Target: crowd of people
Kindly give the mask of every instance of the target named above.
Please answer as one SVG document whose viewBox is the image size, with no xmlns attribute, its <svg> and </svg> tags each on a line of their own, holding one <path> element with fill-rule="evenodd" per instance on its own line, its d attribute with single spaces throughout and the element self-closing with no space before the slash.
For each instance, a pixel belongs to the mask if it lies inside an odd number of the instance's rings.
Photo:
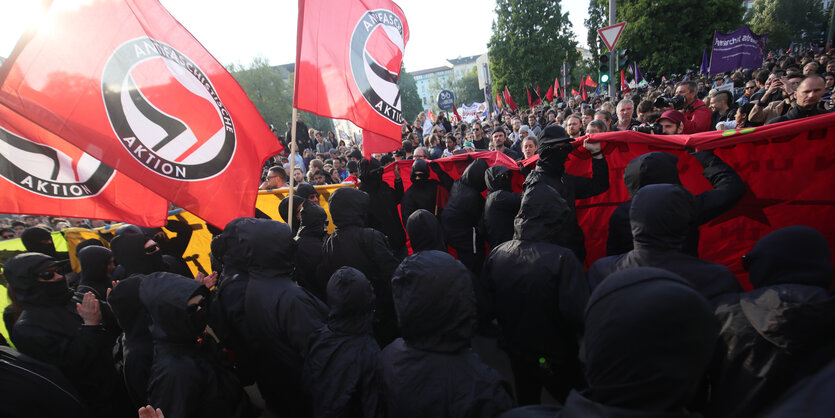
<svg viewBox="0 0 835 418">
<path fill-rule="evenodd" d="M 15 416 L 161 416 L 395 417 L 670 416 L 746 417 L 757 416 L 826 416 L 835 408 L 827 393 L 835 375 L 835 301 L 829 292 L 834 274 L 829 243 L 819 231 L 800 225 L 778 229 L 761 238 L 742 260 L 755 290 L 746 293 L 728 267 L 699 259 L 699 226 L 734 208 L 747 189 L 741 177 L 712 151 L 691 152 L 713 188 L 696 196 L 681 185 L 675 155 L 654 151 L 632 160 L 623 173 L 630 199 L 616 208 L 610 219 L 606 255 L 585 268 L 586 244 L 574 202 L 606 192 L 610 186 L 607 159 L 590 136 L 581 144 L 589 154 L 591 177 L 574 176 L 564 170 L 575 139 L 588 134 L 621 130 L 674 134 L 747 127 L 823 114 L 830 108 L 835 60 L 832 53 L 769 57 L 761 68 L 705 79 L 680 80 L 610 97 L 572 98 L 518 112 L 503 110 L 490 121 L 451 121 L 441 112 L 433 123 L 421 113 L 413 124 L 404 124 L 401 150 L 364 159 L 360 150 L 298 123 L 299 153 L 292 168 L 286 152 L 265 165 L 262 189 L 287 188 L 291 174 L 296 185 L 294 197 L 281 201 L 286 214 L 293 207 L 293 226 L 270 219 L 238 218 L 216 233 L 211 245 L 213 274 L 192 275 L 182 258 L 189 235 L 186 230 L 166 241 L 158 230 L 125 225 L 108 244 L 90 239 L 75 248 L 82 272 L 72 273 L 37 217 L 7 230 L 22 238 L 28 252 L 14 257 L 3 266 L 11 303 L 2 316 L 16 350 L 0 348 L 6 367 L 0 367 L 4 395 L 0 415 Z M 535 169 L 526 171 L 521 194 L 512 187 L 510 169 L 473 158 L 459 179 L 453 179 L 433 159 L 485 150 L 501 152 L 518 161 L 538 155 Z M 474 353 L 472 341 L 477 335 L 495 339 L 509 360 L 512 376 L 504 376 Z M 396 160 L 411 160 L 410 187 L 405 188 L 398 169 L 392 185 L 382 180 L 384 166 Z M 320 206 L 315 184 L 357 183 L 334 191 L 327 200 L 334 231 L 327 234 L 328 213 Z M 256 387 L 265 409 L 255 408 L 245 387 Z M 439 188 L 450 196 L 440 208 Z M 556 403 L 544 402 L 543 389 Z"/>
</svg>

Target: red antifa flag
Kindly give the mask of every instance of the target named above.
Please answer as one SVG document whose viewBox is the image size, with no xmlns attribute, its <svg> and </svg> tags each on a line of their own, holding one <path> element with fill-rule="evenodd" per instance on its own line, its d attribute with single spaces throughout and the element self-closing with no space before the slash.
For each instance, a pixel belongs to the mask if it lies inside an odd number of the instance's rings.
<svg viewBox="0 0 835 418">
<path fill-rule="evenodd" d="M 349 120 L 363 129 L 377 135 L 364 136 L 363 151 L 367 154 L 393 151 L 401 147 L 402 102 L 398 83 L 404 49 L 409 37 L 409 29 L 404 13 L 395 3 L 389 0 L 338 1 L 315 0 L 299 0 L 299 6 L 294 101 L 294 107 L 325 117 Z"/>
<path fill-rule="evenodd" d="M 546 93 L 546 98 L 548 101 L 549 102 L 553 102 L 554 96 L 554 86 L 550 86 L 548 91 Z"/>
<path fill-rule="evenodd" d="M 61 2 L 53 2 L 45 14 L 42 27 L 35 30 L 31 38 L 22 40 L 3 67 L 7 73 L 0 86 L 0 101 L 16 112 L 171 201 L 216 226 L 222 227 L 233 218 L 253 215 L 261 167 L 266 159 L 280 151 L 281 147 L 245 93 L 227 71 L 155 0 L 100 0 L 67 7 Z"/>
<path fill-rule="evenodd" d="M 532 106 L 530 107 L 537 105 L 541 105 L 542 103 L 541 97 L 538 90 L 539 90 L 538 85 L 537 88 L 533 93 L 533 95 Z"/>
<path fill-rule="evenodd" d="M 518 108 L 516 104 L 512 98 L 509 91 L 507 87 L 505 87 L 504 92 L 504 100 L 507 106 L 512 110 L 517 110 Z"/>
<path fill-rule="evenodd" d="M 746 184 L 746 193 L 736 206 L 724 214 L 700 227 L 700 257 L 728 266 L 739 277 L 744 288 L 750 289 L 741 261 L 741 256 L 749 251 L 761 236 L 780 228 L 793 225 L 807 225 L 818 230 L 826 237 L 835 258 L 835 189 L 835 157 L 831 151 L 835 143 L 835 113 L 753 128 L 705 132 L 689 135 L 650 135 L 629 131 L 593 134 L 591 139 L 607 142 L 602 148 L 610 170 L 610 189 L 601 195 L 577 201 L 578 219 L 585 235 L 588 254 L 587 265 L 604 256 L 610 215 L 619 204 L 630 199 L 623 180 L 624 167 L 634 158 L 647 152 L 662 151 L 677 155 L 681 183 L 695 194 L 711 189 L 709 182 L 703 177 L 701 164 L 681 148 L 688 146 L 698 150 L 714 149 L 716 154 L 735 169 Z M 566 172 L 577 175 L 590 176 L 590 154 L 580 146 L 567 161 Z M 578 145 L 587 137 L 581 137 L 574 143 Z M 535 157 L 523 162 L 529 166 Z"/>
<path fill-rule="evenodd" d="M 162 226 L 166 223 L 168 202 L 131 179 L 28 120 L 0 105 L 0 182 L 5 184 L 0 195 L 0 212 L 99 219 L 126 222 L 141 226 L 154 227 Z"/>
</svg>

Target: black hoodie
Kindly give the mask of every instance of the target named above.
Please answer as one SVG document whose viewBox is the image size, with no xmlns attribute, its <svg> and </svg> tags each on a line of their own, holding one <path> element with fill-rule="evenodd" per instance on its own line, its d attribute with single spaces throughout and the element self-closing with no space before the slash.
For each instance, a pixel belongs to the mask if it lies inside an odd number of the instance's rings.
<svg viewBox="0 0 835 418">
<path fill-rule="evenodd" d="M 289 227 L 285 224 L 270 220 L 256 219 L 239 225 L 237 229 L 240 241 L 246 243 L 249 280 L 245 300 L 245 314 L 254 340 L 248 344 L 258 359 L 259 365 L 257 380 L 259 388 L 270 410 L 281 415 L 293 416 L 304 413 L 311 406 L 300 390 L 302 364 L 307 349 L 309 336 L 323 325 L 327 316 L 327 308 L 320 300 L 293 281 L 293 267 L 292 262 L 295 246 Z"/>
<path fill-rule="evenodd" d="M 123 332 L 116 356 L 117 360 L 116 366 L 121 374 L 134 407 L 138 408 L 147 405 L 147 386 L 153 359 L 153 342 L 150 331 L 151 319 L 149 314 L 140 300 L 139 291 L 144 275 L 134 275 L 118 282 L 111 292 L 107 297 L 108 303 Z"/>
<path fill-rule="evenodd" d="M 439 185 L 449 191 L 453 184 L 452 178 L 435 163 L 431 163 L 424 159 L 416 159 L 412 166 L 410 177 L 411 181 L 411 185 L 404 193 L 401 203 L 401 218 L 405 224 L 413 212 L 419 209 L 423 209 L 433 213 L 441 214 L 442 210 L 437 203 Z M 430 170 L 434 171 L 437 175 L 439 180 L 430 179 Z"/>
<path fill-rule="evenodd" d="M 192 279 L 170 273 L 159 272 L 145 276 L 140 285 L 140 299 L 152 318 L 151 332 L 154 343 L 154 357 L 148 387 L 148 403 L 174 417 L 204 417 L 209 416 L 240 417 L 253 416 L 249 402 L 236 378 L 228 371 L 223 369 L 212 352 L 208 352 L 197 342 L 208 322 L 208 305 L 201 303 L 197 311 L 187 305 L 189 300 L 197 296 L 203 296 L 205 302 L 209 299 L 209 289 Z"/>
<path fill-rule="evenodd" d="M 393 295 L 403 338 L 397 339 L 383 350 L 378 367 L 381 381 L 381 397 L 388 416 L 405 417 L 493 417 L 514 406 L 509 386 L 495 370 L 484 364 L 470 348 L 470 341 L 475 331 L 475 301 L 468 269 L 449 254 L 437 251 L 423 251 L 406 258 L 399 266 L 392 280 Z"/>
<path fill-rule="evenodd" d="M 316 286 L 316 270 L 322 258 L 322 247 L 326 233 L 327 215 L 324 209 L 308 200 L 304 201 L 300 212 L 301 218 L 300 227 L 295 238 L 297 247 L 294 258 L 295 272 L 295 280 L 302 286 L 324 301 L 327 297 L 321 292 L 325 291 Z"/>
<path fill-rule="evenodd" d="M 485 183 L 489 193 L 487 197 L 480 225 L 482 233 L 490 246 L 491 250 L 500 244 L 513 239 L 513 221 L 519 210 L 522 199 L 521 194 L 512 192 L 511 183 L 511 170 L 504 166 L 498 165 L 488 168 L 485 174 Z"/>
<path fill-rule="evenodd" d="M 92 291 L 98 299 L 103 300 L 106 298 L 106 292 L 111 286 L 108 274 L 108 267 L 112 258 L 112 252 L 108 249 L 101 246 L 88 246 L 78 253 L 78 257 L 81 267 L 81 278 L 75 293 L 82 295 L 88 291 Z"/>
<path fill-rule="evenodd" d="M 683 252 L 694 256 L 698 256 L 699 234 L 698 227 L 722 214 L 734 206 L 741 198 L 746 190 L 742 180 L 734 170 L 711 151 L 703 151 L 690 154 L 702 164 L 704 176 L 714 188 L 694 196 L 695 218 L 686 235 Z M 624 182 L 629 193 L 632 198 L 642 187 L 652 184 L 681 184 L 677 167 L 678 157 L 665 152 L 649 152 L 630 161 L 624 171 Z M 622 254 L 632 249 L 632 235 L 629 219 L 629 213 L 632 201 L 628 200 L 616 208 L 609 220 L 609 233 L 607 241 L 607 255 Z"/>
<path fill-rule="evenodd" d="M 145 253 L 145 245 L 149 239 L 145 235 L 131 234 L 122 234 L 115 236 L 111 242 L 111 247 L 115 261 L 124 268 L 124 277 L 128 277 L 134 274 L 147 274 L 159 271 L 165 271 L 166 269 L 162 258 L 162 254 L 159 250 L 150 255 Z"/>
<path fill-rule="evenodd" d="M 590 291 L 584 275 L 584 268 L 572 251 L 555 243 L 569 211 L 566 203 L 553 188 L 540 182 L 528 188 L 523 197 L 519 213 L 515 219 L 515 237 L 493 249 L 485 264 L 479 283 L 486 297 L 481 322 L 496 317 L 500 326 L 499 346 L 520 363 L 536 366 L 542 357 L 555 368 L 554 372 L 566 383 L 564 393 L 553 393 L 555 397 L 564 399 L 568 389 L 580 383 L 577 338 L 582 329 L 582 314 Z"/>
<path fill-rule="evenodd" d="M 411 214 L 407 220 L 406 226 L 411 246 L 414 253 L 427 250 L 447 251 L 443 236 L 443 231 L 436 216 L 424 209 L 418 209 Z"/>
<path fill-rule="evenodd" d="M 405 248 L 405 234 L 397 207 L 400 203 L 404 193 L 402 180 L 395 178 L 394 189 L 382 181 L 383 170 L 379 161 L 373 158 L 369 160 L 365 159 L 359 161 L 359 174 L 360 184 L 359 189 L 367 193 L 370 201 L 367 214 L 367 226 L 382 232 L 389 239 L 392 249 L 397 252 Z"/>
<path fill-rule="evenodd" d="M 72 294 L 64 279 L 54 282 L 37 282 L 37 274 L 59 263 L 51 257 L 38 253 L 23 253 L 12 258 L 4 265 L 4 274 L 24 310 L 15 325 L 12 340 L 19 351 L 41 361 L 57 366 L 73 384 L 95 416 L 124 416 L 127 401 L 124 389 L 113 366 L 111 355 L 114 340 L 103 326 L 82 326 L 83 322 L 71 300 Z"/>
<path fill-rule="evenodd" d="M 327 325 L 314 332 L 311 336 L 303 373 L 304 386 L 313 399 L 314 417 L 374 417 L 381 416 L 379 393 L 376 383 L 376 366 L 380 349 L 373 336 L 372 329 L 374 298 L 373 288 L 367 278 L 359 271 L 350 267 L 342 267 L 334 273 L 328 284 L 327 293 L 331 305 Z"/>
<path fill-rule="evenodd" d="M 485 178 L 485 173 L 488 167 L 486 160 L 482 159 L 476 159 L 466 168 L 461 177 L 453 183 L 449 198 L 441 217 L 446 243 L 457 250 L 466 250 L 471 253 L 477 253 L 473 250 L 474 240 L 474 235 L 483 211 L 485 202 L 482 192 L 486 189 Z M 476 237 L 475 246 L 481 245 L 481 237 Z"/>
<path fill-rule="evenodd" d="M 718 307 L 716 313 L 723 325 L 720 335 L 720 356 L 716 362 L 713 377 L 714 393 L 711 410 L 712 416 L 755 416 L 794 383 L 825 366 L 835 353 L 835 338 L 831 331 L 835 326 L 835 300 L 826 292 L 834 278 L 829 245 L 821 233 L 806 226 L 791 226 L 773 232 L 760 239 L 750 253 L 746 255 L 753 291 L 740 294 Z"/>
<path fill-rule="evenodd" d="M 630 213 L 634 249 L 624 254 L 602 258 L 595 262 L 588 271 L 588 281 L 593 288 L 612 273 L 633 267 L 643 266 L 663 268 L 677 274 L 686 279 L 707 298 L 713 300 L 724 294 L 741 292 L 742 289 L 735 277 L 725 266 L 703 260 L 686 254 L 682 251 L 689 230 L 696 217 L 696 210 L 692 194 L 681 186 L 669 184 L 655 184 L 642 187 L 633 198 Z"/>
<path fill-rule="evenodd" d="M 31 227 L 24 230 L 21 234 L 20 238 L 24 246 L 28 252 L 35 252 L 47 255 L 54 258 L 59 258 L 52 240 L 51 233 L 42 227 Z"/>
<path fill-rule="evenodd" d="M 333 273 L 340 267 L 349 266 L 361 271 L 368 279 L 374 288 L 378 307 L 375 312 L 375 334 L 382 347 L 396 337 L 396 323 L 391 294 L 390 279 L 398 263 L 393 254 L 387 238 L 380 232 L 371 228 L 364 228 L 365 217 L 369 203 L 368 195 L 362 191 L 350 188 L 339 188 L 329 197 L 329 207 L 336 230 L 324 241 L 322 259 L 317 271 L 316 285 L 321 289 L 326 289 L 328 281 Z"/>
</svg>

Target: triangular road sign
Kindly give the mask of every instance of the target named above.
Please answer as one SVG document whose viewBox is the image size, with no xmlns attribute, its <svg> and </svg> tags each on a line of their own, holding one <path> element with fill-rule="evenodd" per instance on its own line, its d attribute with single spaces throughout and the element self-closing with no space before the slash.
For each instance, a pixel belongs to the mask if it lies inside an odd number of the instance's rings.
<svg viewBox="0 0 835 418">
<path fill-rule="evenodd" d="M 614 25 L 598 29 L 598 33 L 609 50 L 610 52 L 614 50 L 614 48 L 618 41 L 624 29 L 627 22 L 621 22 Z"/>
</svg>

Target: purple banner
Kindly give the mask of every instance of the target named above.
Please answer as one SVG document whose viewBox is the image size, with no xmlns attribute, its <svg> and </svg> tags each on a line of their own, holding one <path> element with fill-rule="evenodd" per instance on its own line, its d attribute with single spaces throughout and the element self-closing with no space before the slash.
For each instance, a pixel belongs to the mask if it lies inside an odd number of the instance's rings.
<svg viewBox="0 0 835 418">
<path fill-rule="evenodd" d="M 746 25 L 730 33 L 722 33 L 715 31 L 708 74 L 712 75 L 741 69 L 761 68 L 766 40 L 766 35 L 757 35 Z"/>
</svg>

